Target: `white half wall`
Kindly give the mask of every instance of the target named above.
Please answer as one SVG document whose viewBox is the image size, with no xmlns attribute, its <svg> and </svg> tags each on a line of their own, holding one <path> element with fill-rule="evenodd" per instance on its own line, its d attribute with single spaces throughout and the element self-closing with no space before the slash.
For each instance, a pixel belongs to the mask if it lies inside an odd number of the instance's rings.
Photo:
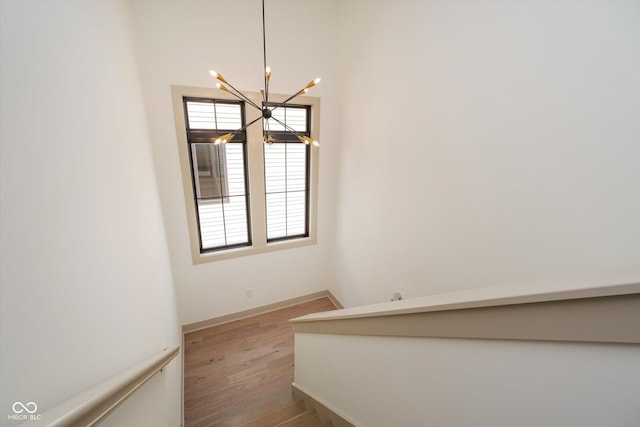
<svg viewBox="0 0 640 427">
<path fill-rule="evenodd" d="M 1 385 L 0 424 L 15 425 L 9 420 L 14 402 L 35 402 L 40 413 L 181 341 L 165 234 L 135 59 L 127 2 L 109 1 L 20 1 L 4 0 L 0 2 L 1 123 L 0 277 L 1 281 Z M 122 425 L 177 427 L 180 423 L 181 361 L 177 357 L 164 372 L 139 389 L 138 395 L 115 413 Z"/>
<path fill-rule="evenodd" d="M 333 281 L 333 257 L 337 184 L 339 132 L 335 125 L 339 118 L 338 81 L 335 59 L 338 40 L 335 30 L 337 3 L 333 1 L 308 1 L 270 0 L 266 4 L 267 59 L 273 71 L 270 87 L 271 93 L 293 93 L 317 76 L 322 76 L 322 83 L 313 89 L 310 95 L 321 97 L 318 243 L 312 246 L 195 265 L 191 258 L 184 193 L 180 169 L 170 85 L 215 88 L 216 81 L 208 72 L 214 68 L 240 90 L 257 92 L 263 85 L 262 19 L 260 1 L 135 1 L 132 5 L 144 97 L 152 142 L 181 322 L 187 324 L 221 316 L 309 294 L 327 289 Z M 251 298 L 246 297 L 247 288 L 254 290 Z"/>
<path fill-rule="evenodd" d="M 341 1 L 339 34 L 343 116 L 340 137 L 340 186 L 336 234 L 337 283 L 333 291 L 345 307 L 389 300 L 397 289 L 407 298 L 460 289 L 579 274 L 636 264 L 640 258 L 640 120 L 640 3 L 619 1 L 362 1 Z"/>
<path fill-rule="evenodd" d="M 640 357 L 640 348 L 636 345 L 602 345 L 579 343 L 380 337 L 296 333 L 295 384 L 304 391 L 321 398 L 328 406 L 351 419 L 357 425 L 370 427 L 403 426 L 432 426 L 521 427 L 556 426 L 597 427 L 601 426 L 622 427 L 637 427 L 639 419 L 640 372 L 637 361 Z"/>
</svg>

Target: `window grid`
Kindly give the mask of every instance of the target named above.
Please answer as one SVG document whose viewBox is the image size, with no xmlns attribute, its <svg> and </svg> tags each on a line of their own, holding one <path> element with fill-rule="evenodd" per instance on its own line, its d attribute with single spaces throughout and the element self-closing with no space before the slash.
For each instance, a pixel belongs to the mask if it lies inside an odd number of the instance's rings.
<svg viewBox="0 0 640 427">
<path fill-rule="evenodd" d="M 309 230 L 309 164 L 310 150 L 309 146 L 301 143 L 294 135 L 284 132 L 285 127 L 272 119 L 265 124 L 265 128 L 270 130 L 275 142 L 264 147 L 266 213 L 267 229 L 267 242 L 271 242 L 308 236 Z M 301 135 L 310 136 L 309 123 L 310 109 L 306 106 L 288 106 L 274 110 L 274 116 L 279 120 L 292 128 Z"/>
<path fill-rule="evenodd" d="M 185 121 L 187 125 L 187 140 L 191 156 L 191 169 L 200 247 L 200 253 L 251 245 L 249 214 L 249 195 L 247 179 L 246 132 L 239 133 L 229 143 L 218 145 L 211 144 L 215 139 L 228 131 L 240 128 L 244 122 L 243 102 L 198 98 L 184 98 Z"/>
</svg>

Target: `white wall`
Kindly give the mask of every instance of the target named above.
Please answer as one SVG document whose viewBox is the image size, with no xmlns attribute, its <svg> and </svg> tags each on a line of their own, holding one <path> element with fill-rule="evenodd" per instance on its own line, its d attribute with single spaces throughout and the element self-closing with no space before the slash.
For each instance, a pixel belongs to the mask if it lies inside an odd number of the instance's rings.
<svg viewBox="0 0 640 427">
<path fill-rule="evenodd" d="M 137 1 L 132 3 L 146 111 L 148 116 L 173 272 L 179 305 L 180 319 L 183 324 L 207 319 L 327 289 L 332 282 L 336 199 L 339 131 L 334 125 L 338 119 L 338 77 L 335 71 L 336 34 L 332 29 L 336 22 L 337 3 L 330 1 L 304 1 L 278 0 L 268 1 L 266 6 L 267 56 L 273 71 L 270 89 L 274 93 L 293 93 L 317 76 L 323 77 L 322 83 L 309 94 L 321 97 L 320 162 L 318 228 L 318 244 L 313 246 L 197 265 L 192 264 L 189 242 L 183 185 L 179 166 L 175 124 L 172 108 L 170 85 L 215 87 L 215 80 L 209 75 L 209 69 L 216 69 L 238 89 L 257 92 L 263 85 L 262 22 L 260 1 Z M 245 288 L 254 289 L 253 298 L 245 297 Z"/>
<path fill-rule="evenodd" d="M 50 1 L 4 1 L 0 2 L 1 80 L 1 283 L 1 422 L 4 426 L 14 401 L 36 402 L 39 413 L 170 346 L 181 344 L 166 241 L 133 48 L 127 4 L 122 2 Z M 180 358 L 141 390 L 135 401 L 152 403 L 153 411 L 145 411 L 128 404 L 116 413 L 123 425 L 176 427 L 180 422 Z"/>
<path fill-rule="evenodd" d="M 409 298 L 444 291 L 582 273 L 637 263 L 640 258 L 640 123 L 637 116 L 640 109 L 640 2 L 517 1 L 351 1 L 341 2 L 339 33 L 343 115 L 340 136 L 340 186 L 336 235 L 337 284 L 334 292 L 346 306 L 389 300 L 396 288 Z"/>
<path fill-rule="evenodd" d="M 637 362 L 640 355 L 639 346 L 550 342 L 376 337 L 296 333 L 295 384 L 321 398 L 332 407 L 346 415 L 358 425 L 370 427 L 403 426 L 470 426 L 485 427 L 518 426 L 522 427 L 555 426 L 595 427 L 600 426 L 630 427 L 639 425 L 640 413 L 637 398 L 640 394 L 640 373 Z"/>
</svg>

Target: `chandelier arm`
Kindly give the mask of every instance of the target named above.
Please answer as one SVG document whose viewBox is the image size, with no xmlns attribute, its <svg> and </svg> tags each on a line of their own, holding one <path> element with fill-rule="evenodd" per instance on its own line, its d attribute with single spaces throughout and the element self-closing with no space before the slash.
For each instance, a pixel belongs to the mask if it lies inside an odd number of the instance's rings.
<svg viewBox="0 0 640 427">
<path fill-rule="evenodd" d="M 262 110 L 255 102 L 250 99 L 225 79 L 224 79 L 219 76 L 218 75 L 217 79 L 229 86 L 228 87 L 221 83 L 217 83 L 217 88 L 224 91 L 229 93 L 239 99 L 247 102 L 255 108 L 262 111 Z"/>
<path fill-rule="evenodd" d="M 260 116 L 248 123 L 243 126 L 239 129 L 231 133 L 235 134 L 243 131 L 258 121 L 262 119 L 262 117 Z"/>
<path fill-rule="evenodd" d="M 291 100 L 305 93 L 305 91 L 304 90 L 300 90 L 300 91 L 291 96 L 284 101 L 272 107 L 271 110 L 272 111 L 283 106 Z"/>
<path fill-rule="evenodd" d="M 287 132 L 291 133 L 297 137 L 299 137 L 300 136 L 298 131 L 296 131 L 285 123 L 274 117 L 270 117 L 274 120 L 283 126 Z"/>
<path fill-rule="evenodd" d="M 234 91 L 227 91 L 230 93 L 240 99 L 247 102 L 255 108 L 261 111 L 262 111 L 261 107 L 258 106 L 255 102 L 250 99 L 245 95 L 228 82 L 227 81 L 227 85 Z"/>
</svg>

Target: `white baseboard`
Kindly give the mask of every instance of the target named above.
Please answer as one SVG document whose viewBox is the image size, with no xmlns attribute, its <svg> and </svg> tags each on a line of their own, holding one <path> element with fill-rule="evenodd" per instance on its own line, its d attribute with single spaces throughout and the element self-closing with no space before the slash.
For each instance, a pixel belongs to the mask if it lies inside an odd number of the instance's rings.
<svg viewBox="0 0 640 427">
<path fill-rule="evenodd" d="M 183 325 L 182 330 L 183 334 L 196 331 L 202 329 L 223 324 L 253 316 L 266 313 L 280 309 L 326 297 L 339 309 L 344 308 L 342 305 L 329 290 L 326 290 L 298 297 L 251 309 L 223 316 Z"/>
</svg>

